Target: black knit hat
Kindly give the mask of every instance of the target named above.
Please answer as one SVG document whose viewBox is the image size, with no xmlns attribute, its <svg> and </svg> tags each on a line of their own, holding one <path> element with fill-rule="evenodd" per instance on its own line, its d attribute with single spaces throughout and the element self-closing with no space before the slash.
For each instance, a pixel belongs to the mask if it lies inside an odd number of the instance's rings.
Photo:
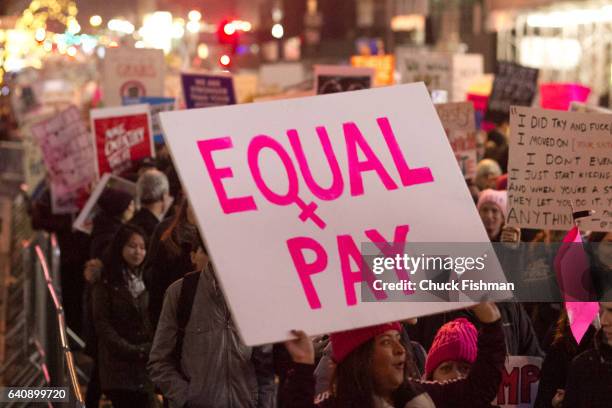
<svg viewBox="0 0 612 408">
<path fill-rule="evenodd" d="M 112 188 L 106 188 L 101 195 L 97 203 L 102 210 L 111 216 L 118 216 L 122 214 L 128 207 L 133 200 L 133 196 L 128 193 L 124 191 Z"/>
</svg>

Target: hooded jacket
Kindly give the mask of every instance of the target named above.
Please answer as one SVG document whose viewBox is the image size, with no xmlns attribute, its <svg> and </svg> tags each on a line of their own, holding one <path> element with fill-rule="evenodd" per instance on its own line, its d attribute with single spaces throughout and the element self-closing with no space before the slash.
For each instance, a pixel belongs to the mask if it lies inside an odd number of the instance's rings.
<svg viewBox="0 0 612 408">
<path fill-rule="evenodd" d="M 274 399 L 274 390 L 271 351 L 271 345 L 266 351 L 262 348 L 252 348 L 244 345 L 238 336 L 225 301 L 210 272 L 203 272 L 198 281 L 198 285 L 189 320 L 185 330 L 180 362 L 177 361 L 174 353 L 177 335 L 177 309 L 183 279 L 176 281 L 167 290 L 148 363 L 148 370 L 151 378 L 170 403 L 170 407 L 211 408 L 272 408 Z"/>
</svg>

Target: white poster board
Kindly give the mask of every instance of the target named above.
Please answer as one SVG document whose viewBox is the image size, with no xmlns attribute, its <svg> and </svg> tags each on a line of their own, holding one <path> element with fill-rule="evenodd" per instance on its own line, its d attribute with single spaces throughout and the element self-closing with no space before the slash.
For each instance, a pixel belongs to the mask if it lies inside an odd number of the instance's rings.
<svg viewBox="0 0 612 408">
<path fill-rule="evenodd" d="M 73 223 L 73 228 L 87 234 L 91 234 L 93 227 L 93 221 L 98 211 L 97 202 L 100 197 L 106 188 L 111 188 L 124 191 L 130 194 L 136 199 L 136 184 L 130 181 L 109 173 L 105 173 L 98 182 L 81 211 Z"/>
<path fill-rule="evenodd" d="M 398 47 L 396 54 L 396 63 L 403 83 L 417 82 L 424 81 L 430 92 L 436 90 L 447 90 L 450 102 L 461 102 L 466 100 L 466 95 L 470 85 L 481 77 L 484 72 L 484 63 L 483 56 L 479 54 L 457 54 L 427 51 L 408 47 Z"/>
<path fill-rule="evenodd" d="M 492 404 L 504 408 L 529 408 L 533 407 L 537 396 L 540 378 L 542 361 L 542 357 L 522 356 L 507 356 L 497 397 Z"/>
<path fill-rule="evenodd" d="M 508 172 L 508 224 L 516 227 L 555 230 L 568 230 L 573 227 L 572 206 L 574 211 L 595 210 L 595 215 L 580 219 L 581 230 L 612 231 L 612 130 L 612 116 L 605 114 L 565 112 L 523 107 L 510 107 L 510 126 L 511 130 Z"/>
<path fill-rule="evenodd" d="M 105 107 L 121 106 L 123 98 L 137 98 L 147 96 L 154 96 L 158 97 L 164 95 L 164 85 L 165 63 L 163 50 L 155 49 L 140 49 L 125 47 L 107 48 L 103 63 L 102 82 L 103 100 Z"/>
<path fill-rule="evenodd" d="M 476 175 L 477 158 L 475 114 L 472 102 L 458 102 L 454 103 L 436 104 L 435 106 L 452 148 L 455 154 L 463 175 L 467 179 L 474 179 Z"/>
<path fill-rule="evenodd" d="M 259 86 L 265 88 L 274 87 L 272 88 L 283 89 L 299 84 L 305 80 L 305 72 L 302 63 L 294 62 L 289 63 L 283 63 L 265 64 L 261 65 L 259 72 Z"/>
<path fill-rule="evenodd" d="M 343 330 L 460 308 L 462 303 L 360 302 L 361 273 L 355 272 L 360 243 L 368 243 L 374 229 L 386 240 L 400 242 L 488 242 L 487 236 L 424 84 L 405 85 L 271 102 L 161 113 L 161 120 L 173 159 L 192 206 L 223 290 L 244 341 L 249 345 L 277 342 L 291 337 L 288 331 L 297 327 L 312 335 Z M 494 265 L 486 272 L 505 282 L 500 270 Z M 410 233 L 397 239 L 398 231 L 407 227 Z"/>
</svg>

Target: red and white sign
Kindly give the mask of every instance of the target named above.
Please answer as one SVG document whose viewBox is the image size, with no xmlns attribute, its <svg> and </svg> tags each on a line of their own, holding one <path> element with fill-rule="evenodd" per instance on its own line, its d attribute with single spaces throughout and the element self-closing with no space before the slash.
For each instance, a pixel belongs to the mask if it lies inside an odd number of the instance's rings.
<svg viewBox="0 0 612 408">
<path fill-rule="evenodd" d="M 221 285 L 245 343 L 251 345 L 277 342 L 291 337 L 289 330 L 298 328 L 315 335 L 419 316 L 462 307 L 463 298 L 458 302 L 364 302 L 360 290 L 374 276 L 362 260 L 360 244 L 373 242 L 384 252 L 406 242 L 487 242 L 487 236 L 428 93 L 423 83 L 268 102 L 161 113 L 160 117 L 173 159 L 194 211 Z M 506 282 L 496 260 L 486 271 L 487 278 Z"/>
<path fill-rule="evenodd" d="M 502 374 L 502 378 L 497 397 L 493 404 L 506 408 L 514 407 L 529 408 L 533 406 L 537 396 L 540 378 L 542 361 L 542 357 L 522 356 L 508 356 Z"/>
<path fill-rule="evenodd" d="M 91 128 L 93 134 L 98 175 L 101 176 L 106 173 L 121 174 L 131 169 L 134 163 L 148 157 L 154 157 L 155 154 L 150 113 L 148 104 L 141 104 L 115 108 L 95 109 L 91 111 Z"/>
</svg>

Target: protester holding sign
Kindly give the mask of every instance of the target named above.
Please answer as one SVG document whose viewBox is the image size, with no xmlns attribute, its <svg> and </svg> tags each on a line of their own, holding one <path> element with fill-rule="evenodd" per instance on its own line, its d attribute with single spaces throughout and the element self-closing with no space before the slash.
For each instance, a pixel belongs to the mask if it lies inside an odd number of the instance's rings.
<svg viewBox="0 0 612 408">
<path fill-rule="evenodd" d="M 612 302 L 600 302 L 600 317 L 602 328 L 596 333 L 593 348 L 584 352 L 574 359 L 569 368 L 566 386 L 565 398 L 563 402 L 563 407 L 582 408 L 600 408 L 609 407 L 611 395 L 612 375 Z"/>
<path fill-rule="evenodd" d="M 170 407 L 245 408 L 272 408 L 274 404 L 274 377 L 272 369 L 272 346 L 248 348 L 240 339 L 212 269 L 201 239 L 197 235 L 191 245 L 190 255 L 196 270 L 171 285 L 167 290 L 148 365 L 151 378 L 169 400 Z"/>
<path fill-rule="evenodd" d="M 171 200 L 169 193 L 169 183 L 165 174 L 160 171 L 155 169 L 145 171 L 138 179 L 137 184 L 137 200 L 142 207 L 134 214 L 131 223 L 138 226 L 143 229 L 148 240 L 152 236 L 156 227 L 169 207 Z"/>
<path fill-rule="evenodd" d="M 294 331 L 298 338 L 285 343 L 295 363 L 283 390 L 294 407 L 340 407 L 344 408 L 389 407 L 423 407 L 427 406 L 444 407 L 488 407 L 495 396 L 501 378 L 505 349 L 500 312 L 494 303 L 483 303 L 474 307 L 474 312 L 483 326 L 478 338 L 478 353 L 469 375 L 465 378 L 446 382 L 434 382 L 409 379 L 405 375 L 411 360 L 407 355 L 405 347 L 400 342 L 399 323 L 391 323 L 332 334 L 331 339 L 334 360 L 337 364 L 329 399 L 314 403 L 314 351 L 312 343 L 302 331 Z M 436 405 L 427 404 L 430 397 Z"/>
</svg>

